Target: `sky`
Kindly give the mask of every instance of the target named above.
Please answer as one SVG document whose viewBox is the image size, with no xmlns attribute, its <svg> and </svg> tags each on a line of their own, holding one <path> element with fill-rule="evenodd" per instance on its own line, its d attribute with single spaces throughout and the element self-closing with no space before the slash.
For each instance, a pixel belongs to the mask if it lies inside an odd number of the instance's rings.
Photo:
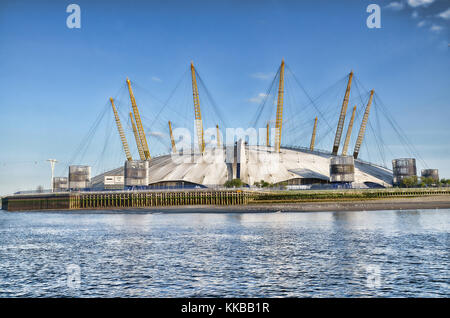
<svg viewBox="0 0 450 318">
<path fill-rule="evenodd" d="M 444 0 L 352 1 L 280 1 L 193 1 L 79 1 L 10 1 L 0 1 L 0 145 L 0 195 L 50 186 L 50 166 L 46 159 L 57 158 L 56 175 L 65 176 L 68 163 L 93 165 L 93 175 L 123 164 L 125 158 L 108 104 L 110 95 L 118 99 L 118 106 L 134 156 L 136 152 L 126 119 L 128 109 L 125 78 L 131 79 L 143 118 L 153 156 L 168 151 L 165 143 L 167 119 L 172 119 L 176 125 L 186 124 L 180 119 L 193 115 L 192 96 L 189 90 L 189 65 L 192 60 L 214 101 L 210 103 L 201 89 L 200 96 L 205 108 L 203 116 L 207 118 L 217 107 L 230 127 L 247 127 L 265 96 L 283 58 L 313 99 L 352 70 L 366 89 L 374 89 L 426 164 L 418 163 L 418 170 L 426 167 L 439 169 L 441 177 L 450 178 L 450 76 L 449 44 L 450 4 Z M 390 150 L 386 154 L 388 168 L 392 159 L 411 156 L 382 123 L 383 140 Z M 81 28 L 68 28 L 66 7 L 73 2 L 81 7 Z M 365 8 L 373 2 L 381 8 L 381 28 L 368 28 L 366 22 L 369 15 Z M 97 117 L 108 108 L 89 146 L 83 145 Z M 345 88 L 345 80 L 336 95 L 334 111 L 339 111 Z M 291 107 L 292 118 L 301 117 L 303 103 Z M 289 141 L 305 146 L 309 145 L 308 138 L 292 137 Z M 324 141 L 320 146 L 327 149 L 332 147 Z M 310 118 L 303 118 L 312 125 Z"/>
</svg>

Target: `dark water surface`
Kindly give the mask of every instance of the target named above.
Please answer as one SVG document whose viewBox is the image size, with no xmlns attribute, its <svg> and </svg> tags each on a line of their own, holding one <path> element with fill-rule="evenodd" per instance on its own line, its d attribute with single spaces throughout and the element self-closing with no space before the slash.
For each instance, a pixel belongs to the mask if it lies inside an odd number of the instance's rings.
<svg viewBox="0 0 450 318">
<path fill-rule="evenodd" d="M 187 297 L 191 296 L 246 297 L 314 297 L 401 296 L 450 297 L 449 245 L 450 241 L 450 210 L 286 213 L 152 213 L 67 213 L 21 213 L 0 211 L 0 297 L 59 296 Z"/>
</svg>

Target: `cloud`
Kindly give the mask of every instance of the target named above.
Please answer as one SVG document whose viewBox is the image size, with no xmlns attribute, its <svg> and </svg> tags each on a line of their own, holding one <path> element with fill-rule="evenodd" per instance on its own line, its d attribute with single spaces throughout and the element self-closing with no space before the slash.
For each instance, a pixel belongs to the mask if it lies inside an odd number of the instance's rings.
<svg viewBox="0 0 450 318">
<path fill-rule="evenodd" d="M 440 32 L 443 28 L 444 27 L 434 24 L 430 27 L 430 29 L 431 31 L 436 32 Z"/>
<path fill-rule="evenodd" d="M 422 27 L 426 25 L 428 22 L 425 20 L 420 21 L 417 25 L 418 27 Z"/>
<path fill-rule="evenodd" d="M 450 8 L 445 11 L 443 13 L 442 11 L 439 15 L 438 13 L 438 17 L 448 20 L 450 19 Z"/>
<path fill-rule="evenodd" d="M 386 9 L 389 9 L 397 11 L 402 10 L 404 8 L 404 4 L 401 2 L 393 1 L 395 2 L 392 2 L 385 6 Z"/>
<path fill-rule="evenodd" d="M 419 15 L 417 11 L 413 11 L 411 17 L 412 15 L 413 20 L 414 19 L 418 18 Z"/>
<path fill-rule="evenodd" d="M 260 93 L 256 96 L 248 99 L 249 102 L 254 103 L 258 103 L 258 104 L 262 102 L 263 100 L 269 96 L 270 95 L 268 95 L 264 93 Z"/>
<path fill-rule="evenodd" d="M 258 79 L 265 80 L 270 79 L 274 77 L 274 73 L 268 73 L 256 72 L 258 73 L 251 74 L 251 77 Z"/>
<path fill-rule="evenodd" d="M 435 1 L 433 0 L 407 0 L 407 3 L 412 7 L 427 6 L 433 3 Z"/>
<path fill-rule="evenodd" d="M 151 131 L 153 132 L 148 132 L 149 135 L 159 137 L 165 137 L 166 135 L 165 133 L 156 131 Z"/>
<path fill-rule="evenodd" d="M 159 78 L 155 76 L 154 75 L 151 79 L 156 82 L 161 82 L 163 81 Z"/>
</svg>

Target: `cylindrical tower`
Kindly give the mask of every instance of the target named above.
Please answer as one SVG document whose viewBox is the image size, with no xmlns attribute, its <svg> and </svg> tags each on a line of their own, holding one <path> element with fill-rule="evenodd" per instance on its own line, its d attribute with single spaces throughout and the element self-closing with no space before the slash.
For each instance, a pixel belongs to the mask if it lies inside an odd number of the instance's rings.
<svg viewBox="0 0 450 318">
<path fill-rule="evenodd" d="M 56 192 L 67 191 L 68 189 L 68 178 L 66 177 L 54 177 L 53 180 L 53 191 Z"/>
<path fill-rule="evenodd" d="M 439 176 L 438 169 L 423 169 L 421 172 L 421 177 L 423 178 L 427 178 L 431 177 L 434 181 L 439 182 Z"/>
<path fill-rule="evenodd" d="M 396 159 L 392 160 L 393 172 L 393 184 L 395 185 L 399 185 L 405 177 L 408 177 L 417 176 L 416 161 L 414 158 L 403 158 L 399 159 Z"/>
<path fill-rule="evenodd" d="M 353 156 L 337 156 L 331 158 L 330 165 L 330 182 L 339 182 L 348 183 L 354 181 L 354 170 L 355 172 L 354 164 L 354 160 Z"/>
<path fill-rule="evenodd" d="M 89 188 L 90 179 L 91 175 L 91 167 L 89 166 L 76 165 L 72 166 L 69 166 L 69 189 L 76 190 L 81 190 Z"/>
<path fill-rule="evenodd" d="M 149 180 L 148 182 L 149 176 L 149 161 L 145 160 L 146 161 L 136 160 L 126 161 L 124 169 L 125 185 L 127 187 L 144 187 L 148 186 Z"/>
</svg>

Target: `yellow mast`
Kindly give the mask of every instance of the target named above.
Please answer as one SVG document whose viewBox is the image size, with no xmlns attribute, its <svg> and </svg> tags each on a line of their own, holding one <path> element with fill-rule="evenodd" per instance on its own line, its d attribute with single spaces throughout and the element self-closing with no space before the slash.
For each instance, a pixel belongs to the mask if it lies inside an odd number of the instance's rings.
<svg viewBox="0 0 450 318">
<path fill-rule="evenodd" d="M 221 146 L 220 136 L 219 125 L 216 125 L 216 129 L 217 133 L 216 131 L 217 137 L 216 135 L 217 144 L 217 148 L 220 148 Z"/>
<path fill-rule="evenodd" d="M 356 108 L 356 104 L 353 109 L 351 118 L 349 124 L 347 132 L 346 137 L 343 148 L 342 155 L 342 156 L 346 156 L 347 154 L 348 146 L 350 141 L 353 125 L 355 116 Z"/>
<path fill-rule="evenodd" d="M 198 140 L 198 144 L 200 152 L 201 153 L 203 153 L 205 149 L 205 145 L 204 141 L 203 130 L 202 120 L 200 106 L 198 89 L 196 80 L 195 69 L 192 61 L 191 64 L 191 71 L 192 81 L 193 99 L 194 105 L 195 121 L 196 129 Z"/>
<path fill-rule="evenodd" d="M 346 114 L 348 105 L 350 89 L 351 89 L 352 78 L 353 76 L 353 71 L 351 71 L 349 75 L 348 83 L 347 86 L 343 102 L 342 104 L 341 111 L 338 124 L 334 142 L 332 153 L 333 155 L 337 155 L 340 143 Z"/>
<path fill-rule="evenodd" d="M 134 95 L 131 86 L 131 84 L 128 78 L 126 80 L 132 105 L 134 116 L 136 121 L 136 125 L 139 138 L 141 143 L 145 158 L 144 160 L 146 160 L 151 159 L 151 158 L 146 138 L 142 124 L 138 108 L 137 107 Z"/>
<path fill-rule="evenodd" d="M 284 59 L 283 59 L 281 64 L 280 71 L 279 87 L 278 91 L 277 110 L 276 117 L 275 138 L 275 151 L 279 152 L 280 150 L 281 143 L 282 123 L 283 107 L 284 89 L 284 70 L 285 66 Z"/>
<path fill-rule="evenodd" d="M 374 91 L 375 90 L 371 90 L 369 100 L 367 105 L 365 111 L 361 125 L 357 139 L 354 150 L 354 154 L 353 155 L 354 159 L 357 159 L 359 152 L 363 139 L 367 123 L 373 97 Z"/>
<path fill-rule="evenodd" d="M 117 112 L 116 108 L 114 104 L 114 101 L 112 97 L 110 97 L 110 100 L 114 114 L 116 123 L 118 130 L 122 143 L 126 156 L 127 160 L 131 162 L 132 158 L 127 141 L 124 133 L 123 128 L 121 124 L 120 119 Z"/>
<path fill-rule="evenodd" d="M 316 116 L 315 119 L 313 130 L 312 137 L 311 136 L 310 150 L 313 151 L 314 149 L 316 135 L 316 131 L 318 118 Z"/>
<path fill-rule="evenodd" d="M 267 122 L 266 129 L 266 146 L 269 147 L 270 147 L 270 129 L 269 122 Z"/>
<path fill-rule="evenodd" d="M 175 153 L 177 152 L 176 149 L 175 141 L 173 135 L 171 121 L 168 121 L 170 136 L 172 148 L 172 152 Z"/>
<path fill-rule="evenodd" d="M 135 137 L 136 143 L 138 149 L 139 155 L 141 160 L 146 160 L 145 155 L 143 151 L 142 146 L 136 126 L 134 121 L 132 112 L 129 113 L 129 114 L 131 121 L 133 132 Z"/>
</svg>

